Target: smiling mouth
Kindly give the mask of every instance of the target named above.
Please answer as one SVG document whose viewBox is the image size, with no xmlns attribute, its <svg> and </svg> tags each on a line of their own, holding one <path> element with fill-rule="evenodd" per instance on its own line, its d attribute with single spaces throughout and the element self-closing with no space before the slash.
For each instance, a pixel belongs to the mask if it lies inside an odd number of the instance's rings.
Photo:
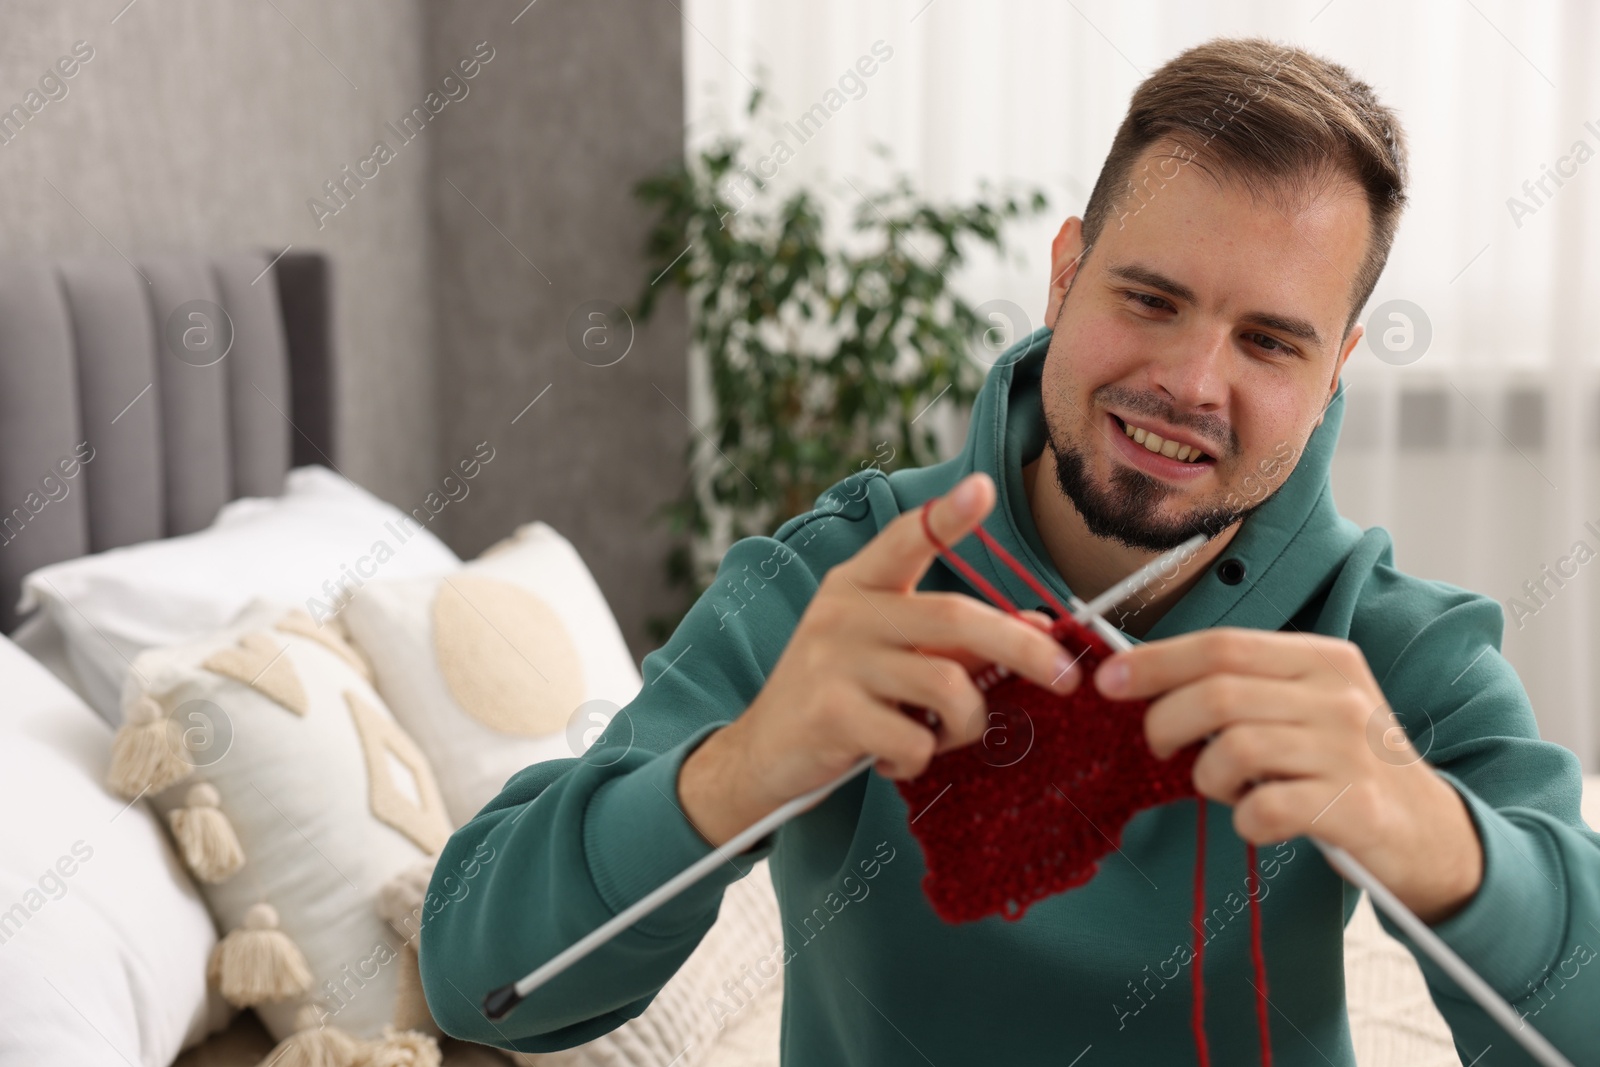
<svg viewBox="0 0 1600 1067">
<path fill-rule="evenodd" d="M 1112 413 L 1112 418 L 1128 437 L 1147 450 L 1184 463 L 1199 464 L 1214 462 L 1214 457 L 1192 446 L 1165 439 L 1153 432 L 1129 423 Z"/>
</svg>

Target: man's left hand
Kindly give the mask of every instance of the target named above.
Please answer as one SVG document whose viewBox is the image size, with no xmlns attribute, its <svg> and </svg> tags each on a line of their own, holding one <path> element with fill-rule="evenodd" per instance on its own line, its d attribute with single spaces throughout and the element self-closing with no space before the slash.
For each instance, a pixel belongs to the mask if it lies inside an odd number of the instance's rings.
<svg viewBox="0 0 1600 1067">
<path fill-rule="evenodd" d="M 1210 738 L 1194 764 L 1193 781 L 1199 794 L 1233 806 L 1235 831 L 1258 846 L 1306 834 L 1347 849 L 1425 922 L 1436 923 L 1457 911 L 1473 896 L 1482 880 L 1483 852 L 1467 807 L 1457 791 L 1418 755 L 1395 719 L 1359 647 L 1349 641 L 1313 634 L 1215 628 L 1151 642 L 1107 658 L 1095 675 L 1095 685 L 1110 698 L 1152 700 L 1145 722 L 1146 739 L 1155 755 L 1164 760 L 1188 744 Z"/>
</svg>

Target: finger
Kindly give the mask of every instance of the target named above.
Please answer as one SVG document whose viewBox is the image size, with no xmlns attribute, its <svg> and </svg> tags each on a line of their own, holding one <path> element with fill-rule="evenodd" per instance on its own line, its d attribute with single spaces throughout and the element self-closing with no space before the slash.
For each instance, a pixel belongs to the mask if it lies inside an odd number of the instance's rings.
<svg viewBox="0 0 1600 1067">
<path fill-rule="evenodd" d="M 1228 728 L 1207 744 L 1194 763 L 1193 780 L 1196 790 L 1203 795 L 1231 805 L 1236 804 L 1258 783 L 1268 784 L 1269 780 L 1296 779 L 1318 776 L 1329 769 L 1332 761 L 1326 750 L 1316 744 L 1313 733 L 1303 726 L 1274 723 L 1247 723 Z"/>
<path fill-rule="evenodd" d="M 1021 611 L 1016 617 L 1047 632 L 1052 629 L 1054 622 L 1052 618 L 1043 612 L 1032 610 Z"/>
<path fill-rule="evenodd" d="M 924 531 L 921 507 L 899 515 L 851 558 L 833 569 L 863 588 L 907 592 L 915 587 L 938 555 L 937 548 Z M 959 481 L 951 491 L 933 501 L 928 517 L 929 525 L 941 543 L 950 546 L 961 540 L 986 518 L 994 506 L 997 491 L 987 474 L 976 472 Z"/>
<path fill-rule="evenodd" d="M 937 738 L 932 730 L 916 722 L 899 709 L 862 694 L 860 714 L 853 716 L 855 739 L 863 752 L 878 757 L 875 767 L 880 774 L 892 779 L 909 779 L 923 773 L 937 748 Z"/>
<path fill-rule="evenodd" d="M 1313 833 L 1330 840 L 1330 824 L 1338 818 L 1339 802 L 1348 786 L 1325 778 L 1302 778 L 1293 780 L 1263 783 L 1250 790 L 1234 807 L 1233 824 L 1238 835 L 1245 840 L 1258 845 L 1270 844 Z"/>
<path fill-rule="evenodd" d="M 1327 669 L 1326 661 L 1307 635 L 1263 631 L 1232 627 L 1220 627 L 1153 641 L 1108 657 L 1096 672 L 1094 682 L 1101 693 L 1119 699 L 1138 699 L 1160 694 L 1212 674 L 1225 673 L 1287 679 L 1306 677 Z"/>
<path fill-rule="evenodd" d="M 1237 724 L 1253 722 L 1306 723 L 1312 716 L 1312 693 L 1304 683 L 1233 674 L 1216 674 L 1173 690 L 1151 704 L 1145 716 L 1145 736 L 1152 752 L 1162 760 L 1188 745 Z"/>
<path fill-rule="evenodd" d="M 942 745 L 967 743 L 981 732 L 985 699 L 965 669 L 953 660 L 911 652 L 893 651 L 873 657 L 863 665 L 862 683 L 869 692 L 892 705 L 899 703 L 933 711 L 937 716 L 936 732 Z"/>
<path fill-rule="evenodd" d="M 870 618 L 863 620 L 877 639 L 933 654 L 967 653 L 965 665 L 973 667 L 992 662 L 1060 694 L 1074 691 L 1082 675 L 1076 657 L 1045 631 L 963 593 L 926 593 L 913 596 L 858 590 L 858 595 L 871 607 Z"/>
<path fill-rule="evenodd" d="M 939 655 L 949 658 L 958 663 L 971 675 L 976 675 L 979 671 L 993 663 L 992 659 L 981 656 L 964 649 L 955 648 L 937 649 Z M 1041 612 L 1029 610 L 1021 612 L 1017 615 L 1007 617 L 1021 620 L 1049 634 L 1054 622 L 1048 615 Z M 1074 673 L 1073 677 L 1077 680 L 1081 680 L 1081 674 Z"/>
</svg>

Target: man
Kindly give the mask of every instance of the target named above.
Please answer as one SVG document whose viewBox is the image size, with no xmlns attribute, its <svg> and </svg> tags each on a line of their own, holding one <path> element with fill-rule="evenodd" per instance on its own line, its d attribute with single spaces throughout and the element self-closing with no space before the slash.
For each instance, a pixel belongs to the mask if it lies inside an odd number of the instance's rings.
<svg viewBox="0 0 1600 1067">
<path fill-rule="evenodd" d="M 770 537 L 741 540 L 667 645 L 645 659 L 645 691 L 624 711 L 633 744 L 622 759 L 538 765 L 521 772 L 442 852 L 439 869 L 486 841 L 505 859 L 422 929 L 421 966 L 430 1005 L 447 1033 L 529 1051 L 571 1047 L 636 1016 L 713 923 L 723 889 L 768 855 L 786 920 L 784 1064 L 1057 1063 L 1194 1063 L 1189 976 L 1196 939 L 1204 938 L 1205 1026 L 1214 1063 L 1258 1062 L 1244 850 L 1255 843 L 1275 1063 L 1353 1064 L 1342 976 L 1343 926 L 1358 898 L 1305 839 L 1313 833 L 1356 857 L 1575 1062 L 1599 1062 L 1600 968 L 1582 969 L 1600 942 L 1600 838 L 1582 826 L 1575 756 L 1539 739 L 1524 688 L 1499 652 L 1502 618 L 1496 601 L 1397 571 L 1384 530 L 1362 531 L 1336 513 L 1327 475 L 1344 403 L 1339 374 L 1363 334 L 1357 320 L 1384 264 L 1404 200 L 1405 148 L 1396 118 L 1340 66 L 1260 40 L 1220 40 L 1179 55 L 1138 88 L 1083 217 L 1068 219 L 1053 243 L 1047 324 L 1005 354 L 986 380 L 962 455 L 932 468 L 853 475 Z M 1137 814 L 1091 883 L 1034 904 L 1022 919 L 943 924 L 921 894 L 922 859 L 894 780 L 919 775 L 936 753 L 978 741 L 988 722 L 969 671 L 991 661 L 1062 693 L 1089 684 L 1111 697 L 1152 699 L 1144 736 L 1158 757 L 1204 742 L 1192 778 L 1208 805 L 1207 902 L 1226 902 L 1193 926 L 1194 800 Z M 919 524 L 927 500 L 934 533 L 1020 605 L 1039 599 L 968 533 L 980 524 L 1058 595 L 1089 598 L 1198 531 L 1212 536 L 1192 561 L 1139 594 L 1116 621 L 1145 642 L 1086 677 L 1036 623 L 987 605 L 941 560 Z M 475 998 L 531 969 L 786 801 L 830 781 L 867 754 L 877 763 L 774 836 L 691 888 L 490 1025 Z M 1465 1063 L 1531 1062 L 1435 966 L 1420 959 Z M 850 908 L 819 910 L 872 863 L 871 895 Z M 906 714 L 902 704 L 934 710 L 934 725 Z"/>
</svg>

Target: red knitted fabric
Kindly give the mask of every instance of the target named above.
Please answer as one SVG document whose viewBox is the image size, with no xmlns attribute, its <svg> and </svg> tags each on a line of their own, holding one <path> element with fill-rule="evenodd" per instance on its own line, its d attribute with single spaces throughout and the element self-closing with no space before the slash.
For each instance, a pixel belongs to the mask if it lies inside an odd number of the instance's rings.
<svg viewBox="0 0 1600 1067">
<path fill-rule="evenodd" d="M 1192 745 L 1165 761 L 1155 758 L 1142 734 L 1147 701 L 1115 701 L 1102 696 L 1091 681 L 1096 668 L 1113 651 L 1099 635 L 1074 620 L 1068 609 L 979 526 L 977 536 L 1059 614 L 1050 632 L 1075 658 L 1085 680 L 1072 694 L 1062 697 L 990 664 L 973 677 L 987 698 L 989 727 L 981 741 L 937 755 L 920 777 L 895 783 L 911 814 L 910 829 L 925 857 L 924 892 L 938 916 L 954 924 L 997 914 L 1019 920 L 1033 902 L 1089 882 L 1104 857 L 1119 847 L 1124 827 L 1136 812 L 1178 799 L 1195 798 L 1199 807 L 1192 976 L 1194 991 L 1193 1028 L 1202 1067 L 1210 1062 L 1203 1025 L 1204 859 L 1205 800 L 1194 789 L 1191 772 L 1201 745 Z M 1265 977 L 1253 847 L 1249 851 L 1252 953 L 1255 966 L 1262 1065 L 1271 1067 Z M 993 602 L 1014 615 L 1018 609 L 998 590 L 933 535 L 923 507 L 923 528 L 944 559 Z"/>
</svg>

